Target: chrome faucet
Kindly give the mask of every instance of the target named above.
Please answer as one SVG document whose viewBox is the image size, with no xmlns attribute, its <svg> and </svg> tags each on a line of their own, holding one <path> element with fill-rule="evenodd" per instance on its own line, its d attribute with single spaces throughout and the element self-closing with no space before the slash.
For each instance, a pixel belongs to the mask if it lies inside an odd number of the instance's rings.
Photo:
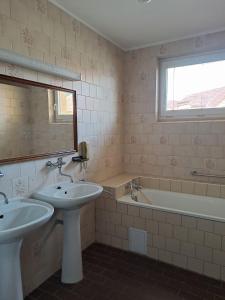
<svg viewBox="0 0 225 300">
<path fill-rule="evenodd" d="M 0 195 L 3 196 L 5 203 L 5 204 L 9 204 L 9 202 L 8 198 L 5 193 L 1 192 L 0 191 Z"/>
<path fill-rule="evenodd" d="M 135 189 L 136 191 L 140 191 L 142 188 L 142 187 L 137 181 L 137 179 L 136 181 L 135 179 L 131 181 L 131 184 L 134 190 Z"/>
<path fill-rule="evenodd" d="M 66 164 L 67 163 L 63 161 L 63 157 L 59 157 L 55 163 L 53 163 L 50 161 L 49 160 L 46 164 L 46 166 L 51 168 L 52 167 L 57 167 L 59 170 L 59 174 L 62 176 L 70 178 L 71 183 L 73 183 L 73 179 L 71 175 L 66 174 L 62 172 L 62 166 Z"/>
<path fill-rule="evenodd" d="M 58 167 L 59 168 L 66 164 L 67 163 L 63 161 L 63 157 L 59 157 L 55 163 L 54 163 L 50 161 L 49 160 L 46 164 L 47 167 Z"/>
<path fill-rule="evenodd" d="M 138 202 L 138 198 L 135 192 L 137 192 L 141 190 L 142 188 L 142 187 L 136 180 L 132 180 L 129 184 L 130 194 L 131 199 L 136 202 Z"/>
</svg>

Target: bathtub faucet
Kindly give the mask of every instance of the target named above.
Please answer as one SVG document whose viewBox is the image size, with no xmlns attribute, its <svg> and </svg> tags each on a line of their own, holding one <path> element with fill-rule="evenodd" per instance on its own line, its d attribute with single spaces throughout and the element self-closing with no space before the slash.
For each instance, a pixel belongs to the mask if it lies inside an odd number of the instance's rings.
<svg viewBox="0 0 225 300">
<path fill-rule="evenodd" d="M 136 194 L 136 192 L 140 191 L 142 188 L 142 187 L 136 180 L 132 180 L 129 184 L 130 190 L 130 194 L 131 198 L 133 201 L 138 202 L 138 198 Z"/>
<path fill-rule="evenodd" d="M 136 191 L 140 191 L 142 188 L 142 186 L 136 181 L 138 180 L 133 180 L 132 179 L 131 184 L 134 190 L 135 189 Z"/>
</svg>

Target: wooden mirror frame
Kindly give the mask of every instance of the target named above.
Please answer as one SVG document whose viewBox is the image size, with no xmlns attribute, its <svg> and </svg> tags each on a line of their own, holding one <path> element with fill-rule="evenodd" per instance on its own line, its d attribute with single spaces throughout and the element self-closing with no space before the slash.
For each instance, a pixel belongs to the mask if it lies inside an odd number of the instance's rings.
<svg viewBox="0 0 225 300">
<path fill-rule="evenodd" d="M 74 149 L 72 150 L 60 151 L 44 153 L 33 155 L 28 155 L 24 156 L 5 159 L 0 159 L 0 165 L 14 163 L 16 163 L 41 159 L 48 157 L 53 157 L 67 155 L 73 154 L 78 151 L 77 124 L 77 110 L 76 91 L 52 85 L 37 82 L 23 79 L 6 75 L 4 75 L 0 74 L 0 80 L 9 82 L 9 81 L 21 84 L 23 84 L 55 90 L 68 92 L 73 93 L 73 129 L 74 145 Z"/>
</svg>

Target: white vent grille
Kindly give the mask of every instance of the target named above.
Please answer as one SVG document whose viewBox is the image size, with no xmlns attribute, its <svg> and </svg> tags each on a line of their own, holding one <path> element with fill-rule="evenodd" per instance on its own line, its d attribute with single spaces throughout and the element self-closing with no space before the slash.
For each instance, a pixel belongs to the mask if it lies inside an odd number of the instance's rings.
<svg viewBox="0 0 225 300">
<path fill-rule="evenodd" d="M 136 253 L 144 255 L 148 254 L 147 253 L 147 232 L 143 230 L 141 230 L 134 228 L 129 228 L 129 250 Z"/>
</svg>

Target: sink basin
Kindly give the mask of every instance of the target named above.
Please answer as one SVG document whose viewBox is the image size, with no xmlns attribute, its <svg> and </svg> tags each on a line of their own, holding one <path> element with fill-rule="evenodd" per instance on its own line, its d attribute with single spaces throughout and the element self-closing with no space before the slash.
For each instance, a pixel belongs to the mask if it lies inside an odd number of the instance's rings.
<svg viewBox="0 0 225 300">
<path fill-rule="evenodd" d="M 29 199 L 18 199 L 9 201 L 9 204 L 4 204 L 0 205 L 0 216 L 1 214 L 0 223 L 0 265 L 1 273 L 4 274 L 4 280 L 0 280 L 0 300 L 22 300 L 23 298 L 20 264 L 20 251 L 23 238 L 25 235 L 39 227 L 48 221 L 54 212 L 54 208 L 49 204 L 40 201 Z"/>
<path fill-rule="evenodd" d="M 19 238 L 21 238 L 26 234 L 35 229 L 43 224 L 48 221 L 48 220 L 52 215 L 54 210 L 52 206 L 46 203 L 35 200 L 18 200 L 10 202 L 8 205 L 0 205 L 0 212 L 3 217 L 0 221 L 0 244 L 7 242 L 10 242 Z"/>
<path fill-rule="evenodd" d="M 63 213 L 63 228 L 64 226 L 63 243 L 62 273 L 61 280 L 64 283 L 75 283 L 80 281 L 83 277 L 80 232 L 80 208 L 91 201 L 95 200 L 102 192 L 103 188 L 95 183 L 87 182 L 77 182 L 75 183 L 65 182 L 60 183 L 45 187 L 35 192 L 32 196 L 33 197 L 40 200 L 45 201 L 51 204 L 56 208 L 62 209 Z"/>
<path fill-rule="evenodd" d="M 73 209 L 77 209 L 81 207 L 91 201 L 94 200 L 102 193 L 103 189 L 102 187 L 96 184 L 87 182 L 69 183 L 71 182 L 62 182 L 62 183 L 49 186 L 43 188 L 39 190 L 32 195 L 34 198 L 48 202 L 56 208 L 59 208 L 68 210 Z"/>
</svg>

